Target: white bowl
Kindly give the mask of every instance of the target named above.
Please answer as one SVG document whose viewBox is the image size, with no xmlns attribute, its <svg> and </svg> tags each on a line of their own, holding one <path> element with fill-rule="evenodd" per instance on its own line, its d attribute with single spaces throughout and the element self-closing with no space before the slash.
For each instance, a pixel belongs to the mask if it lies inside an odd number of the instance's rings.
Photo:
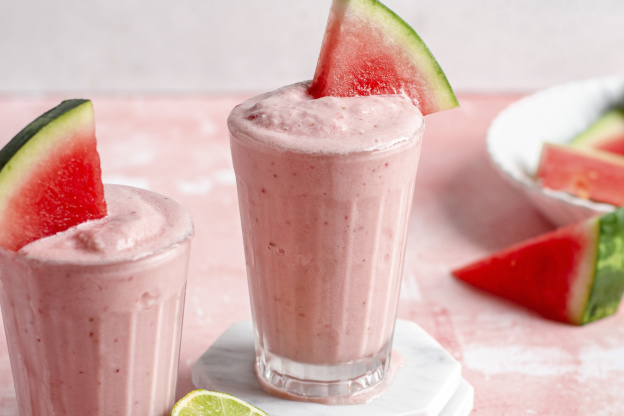
<svg viewBox="0 0 624 416">
<path fill-rule="evenodd" d="M 488 154 L 494 166 L 504 177 L 521 190 L 539 211 L 555 224 L 560 226 L 572 223 L 595 215 L 613 211 L 615 206 L 583 199 L 564 192 L 541 188 L 533 177 L 539 162 L 543 142 L 565 143 L 584 130 L 606 110 L 616 104 L 624 102 L 624 77 L 605 77 L 572 82 L 545 89 L 517 101 L 501 112 L 493 121 L 488 131 L 486 141 Z"/>
</svg>

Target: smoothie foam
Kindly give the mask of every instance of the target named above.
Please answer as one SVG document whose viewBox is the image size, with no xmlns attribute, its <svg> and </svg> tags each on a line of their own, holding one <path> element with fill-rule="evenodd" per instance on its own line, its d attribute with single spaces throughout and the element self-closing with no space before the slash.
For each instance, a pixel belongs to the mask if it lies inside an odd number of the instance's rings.
<svg viewBox="0 0 624 416">
<path fill-rule="evenodd" d="M 408 221 L 424 125 L 421 114 L 408 98 L 399 95 L 342 98 L 328 97 L 313 100 L 307 93 L 308 83 L 299 83 L 252 99 L 234 108 L 228 120 L 234 166 L 236 175 L 257 348 L 257 369 L 260 379 L 272 385 L 310 398 L 311 392 L 297 383 L 306 378 L 330 383 L 341 377 L 349 380 L 344 388 L 327 387 L 327 391 L 318 391 L 318 396 L 333 394 L 350 394 L 380 381 L 387 370 L 398 301 Z M 306 375 L 297 372 L 304 365 Z"/>
<path fill-rule="evenodd" d="M 257 96 L 235 107 L 229 118 L 228 125 L 230 132 L 238 138 L 243 134 L 247 139 L 280 149 L 305 153 L 338 154 L 349 154 L 388 148 L 403 141 L 412 141 L 414 134 L 424 128 L 424 122 L 421 114 L 408 97 L 402 95 L 355 97 L 325 97 L 315 100 L 308 94 L 309 82 L 302 82 Z"/>
<path fill-rule="evenodd" d="M 3 267 L 1 274 L 3 317 L 21 414 L 34 416 L 131 415 L 162 416 L 169 412 L 174 400 L 190 239 L 193 233 L 192 222 L 187 212 L 171 199 L 144 190 L 108 184 L 105 189 L 109 215 L 103 219 L 84 223 L 56 235 L 35 241 L 16 253 L 0 250 Z"/>
<path fill-rule="evenodd" d="M 28 260 L 60 263 L 89 264 L 109 263 L 134 260 L 164 250 L 173 243 L 182 241 L 190 235 L 192 228 L 191 221 L 187 212 L 171 199 L 158 194 L 135 188 L 107 185 L 104 190 L 108 208 L 108 215 L 103 219 L 85 222 L 53 236 L 37 240 L 21 249 L 20 253 Z"/>
</svg>

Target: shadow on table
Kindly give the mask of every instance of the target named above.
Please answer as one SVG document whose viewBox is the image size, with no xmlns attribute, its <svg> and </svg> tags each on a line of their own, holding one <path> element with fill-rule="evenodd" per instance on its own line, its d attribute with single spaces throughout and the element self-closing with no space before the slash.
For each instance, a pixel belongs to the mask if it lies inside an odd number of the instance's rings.
<svg viewBox="0 0 624 416">
<path fill-rule="evenodd" d="M 553 229 L 553 225 L 538 212 L 523 195 L 510 184 L 501 178 L 491 165 L 485 154 L 481 154 L 465 160 L 446 175 L 436 185 L 438 197 L 435 203 L 443 216 L 447 227 L 454 227 L 454 234 L 461 236 L 470 245 L 477 246 L 487 252 L 493 252 L 515 243 Z"/>
</svg>

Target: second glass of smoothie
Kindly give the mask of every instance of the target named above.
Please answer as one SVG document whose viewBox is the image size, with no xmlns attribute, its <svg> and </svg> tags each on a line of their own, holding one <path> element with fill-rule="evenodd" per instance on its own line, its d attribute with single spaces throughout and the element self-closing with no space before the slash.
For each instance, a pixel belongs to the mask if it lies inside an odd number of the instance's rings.
<svg viewBox="0 0 624 416">
<path fill-rule="evenodd" d="M 174 405 L 188 264 L 193 227 L 191 218 L 185 209 L 171 199 L 145 190 L 117 185 L 106 185 L 107 218 L 86 222 L 55 235 L 32 242 L 15 253 L 0 248 L 2 312 L 20 415 L 27 416 L 166 416 Z"/>
<path fill-rule="evenodd" d="M 234 168 L 236 176 L 255 335 L 257 376 L 265 389 L 289 398 L 330 403 L 363 402 L 380 393 L 389 369 L 406 242 L 407 228 L 424 126 L 422 115 L 409 98 L 400 95 L 312 99 L 308 94 L 309 83 L 299 83 L 251 99 L 234 108 L 228 119 Z"/>
</svg>

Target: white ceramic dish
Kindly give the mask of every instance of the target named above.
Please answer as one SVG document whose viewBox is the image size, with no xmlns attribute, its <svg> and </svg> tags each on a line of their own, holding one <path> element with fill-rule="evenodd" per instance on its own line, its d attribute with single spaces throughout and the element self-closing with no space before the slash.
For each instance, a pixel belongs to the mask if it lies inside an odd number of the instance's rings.
<svg viewBox="0 0 624 416">
<path fill-rule="evenodd" d="M 488 154 L 493 164 L 502 175 L 524 193 L 534 206 L 555 224 L 560 226 L 584 219 L 597 214 L 614 211 L 613 205 L 585 200 L 563 192 L 541 188 L 533 177 L 538 165 L 542 144 L 546 141 L 560 143 L 568 142 L 576 135 L 585 129 L 605 111 L 616 104 L 624 102 L 624 77 L 606 77 L 578 81 L 551 87 L 526 97 L 512 104 L 498 115 L 489 128 L 486 141 Z"/>
</svg>

